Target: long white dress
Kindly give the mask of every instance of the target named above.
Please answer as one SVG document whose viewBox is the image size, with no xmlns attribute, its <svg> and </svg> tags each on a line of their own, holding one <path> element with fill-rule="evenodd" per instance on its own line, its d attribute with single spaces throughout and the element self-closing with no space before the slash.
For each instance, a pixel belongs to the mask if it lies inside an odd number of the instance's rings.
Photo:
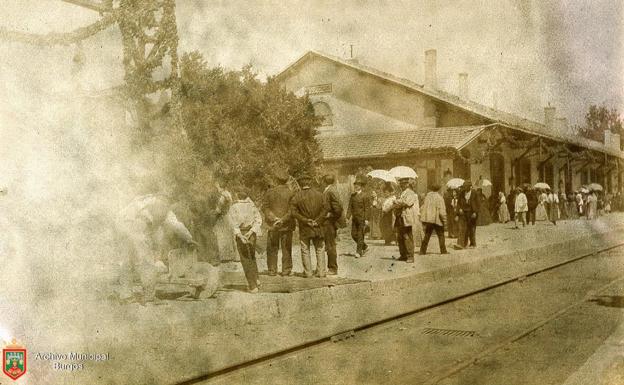
<svg viewBox="0 0 624 385">
<path fill-rule="evenodd" d="M 539 196 L 538 200 L 538 204 L 536 208 L 536 214 L 535 212 L 536 220 L 537 221 L 544 221 L 548 220 L 548 217 L 545 205 L 545 203 L 547 199 L 547 194 L 543 193 Z"/>
</svg>

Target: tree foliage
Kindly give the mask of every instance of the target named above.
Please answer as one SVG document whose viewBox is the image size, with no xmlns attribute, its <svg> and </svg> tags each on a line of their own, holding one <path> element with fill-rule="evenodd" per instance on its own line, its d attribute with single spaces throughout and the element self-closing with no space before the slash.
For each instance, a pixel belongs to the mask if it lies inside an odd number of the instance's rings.
<svg viewBox="0 0 624 385">
<path fill-rule="evenodd" d="M 601 106 L 591 105 L 585 116 L 585 125 L 579 128 L 579 133 L 583 136 L 587 138 L 602 142 L 604 139 L 604 133 L 607 129 L 616 134 L 620 134 L 621 138 L 624 139 L 622 122 L 619 112 L 614 108 L 610 109 L 605 106 Z"/>
<path fill-rule="evenodd" d="M 256 200 L 274 180 L 275 172 L 286 172 L 293 176 L 303 172 L 314 173 L 321 160 L 321 152 L 314 137 L 321 120 L 314 115 L 313 108 L 306 97 L 301 98 L 287 92 L 271 78 L 264 82 L 258 79 L 250 65 L 239 71 L 228 71 L 222 68 L 209 68 L 201 55 L 196 51 L 182 56 L 180 63 L 180 88 L 181 122 L 186 136 L 172 135 L 162 142 L 168 144 L 161 150 L 170 152 L 169 174 L 174 176 L 178 195 L 186 195 L 188 200 L 197 200 L 213 187 L 216 180 L 233 188 L 245 187 Z"/>
</svg>

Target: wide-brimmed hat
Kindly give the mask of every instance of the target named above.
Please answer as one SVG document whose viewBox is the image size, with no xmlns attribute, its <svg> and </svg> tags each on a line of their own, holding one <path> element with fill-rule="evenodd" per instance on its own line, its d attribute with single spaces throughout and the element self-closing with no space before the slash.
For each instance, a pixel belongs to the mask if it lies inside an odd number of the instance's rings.
<svg viewBox="0 0 624 385">
<path fill-rule="evenodd" d="M 274 173 L 274 177 L 276 181 L 280 183 L 284 183 L 288 181 L 290 177 L 288 173 L 284 170 L 279 170 Z"/>
</svg>

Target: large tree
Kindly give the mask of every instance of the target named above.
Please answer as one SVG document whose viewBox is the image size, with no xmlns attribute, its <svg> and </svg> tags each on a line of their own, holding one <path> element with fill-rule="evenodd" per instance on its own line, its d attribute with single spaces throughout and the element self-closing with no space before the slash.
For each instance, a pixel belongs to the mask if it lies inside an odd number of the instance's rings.
<svg viewBox="0 0 624 385">
<path fill-rule="evenodd" d="M 160 142 L 166 144 L 165 152 L 169 152 L 171 161 L 169 172 L 178 188 L 176 194 L 186 195 L 188 200 L 198 200 L 213 186 L 215 180 L 222 180 L 234 188 L 246 187 L 254 198 L 259 198 L 268 185 L 274 181 L 275 172 L 280 171 L 295 175 L 304 172 L 314 173 L 321 161 L 321 152 L 315 139 L 316 129 L 320 124 L 307 97 L 299 97 L 285 91 L 277 82 L 270 78 L 265 82 L 259 80 L 250 65 L 238 71 L 228 71 L 220 67 L 210 68 L 199 53 L 193 52 L 182 56 L 180 63 L 180 117 L 185 137 L 181 137 L 179 132 Z"/>
<path fill-rule="evenodd" d="M 616 134 L 620 134 L 622 140 L 624 140 L 622 121 L 619 112 L 614 108 L 609 109 L 605 106 L 601 106 L 591 105 L 585 116 L 585 124 L 581 127 L 579 127 L 579 133 L 583 136 L 601 142 L 604 140 L 604 133 L 607 129 Z"/>
</svg>

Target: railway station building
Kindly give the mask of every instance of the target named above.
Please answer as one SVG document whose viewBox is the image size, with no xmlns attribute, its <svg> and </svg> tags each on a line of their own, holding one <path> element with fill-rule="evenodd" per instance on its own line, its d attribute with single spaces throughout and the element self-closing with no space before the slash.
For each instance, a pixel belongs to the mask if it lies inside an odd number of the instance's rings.
<svg viewBox="0 0 624 385">
<path fill-rule="evenodd" d="M 597 182 L 610 192 L 622 189 L 622 174 L 624 170 L 624 153 L 621 148 L 620 137 L 607 131 L 602 142 L 580 137 L 567 128 L 567 119 L 557 117 L 555 107 L 544 107 L 544 122 L 536 122 L 471 101 L 467 95 L 467 74 L 459 74 L 459 95 L 450 94 L 437 88 L 436 50 L 427 50 L 425 54 L 425 83 L 419 84 L 361 64 L 356 60 L 340 58 L 314 51 L 307 52 L 275 77 L 285 89 L 299 95 L 307 94 L 322 122 L 317 138 L 323 151 L 325 168 L 336 173 L 343 182 L 364 168 L 387 169 L 400 165 L 412 166 L 419 174 L 417 192 L 424 193 L 433 182 L 442 183 L 452 177 L 461 177 L 478 185 L 481 178 L 492 181 L 491 194 L 527 183 L 545 182 L 558 191 L 570 192 L 586 184 Z"/>
</svg>

